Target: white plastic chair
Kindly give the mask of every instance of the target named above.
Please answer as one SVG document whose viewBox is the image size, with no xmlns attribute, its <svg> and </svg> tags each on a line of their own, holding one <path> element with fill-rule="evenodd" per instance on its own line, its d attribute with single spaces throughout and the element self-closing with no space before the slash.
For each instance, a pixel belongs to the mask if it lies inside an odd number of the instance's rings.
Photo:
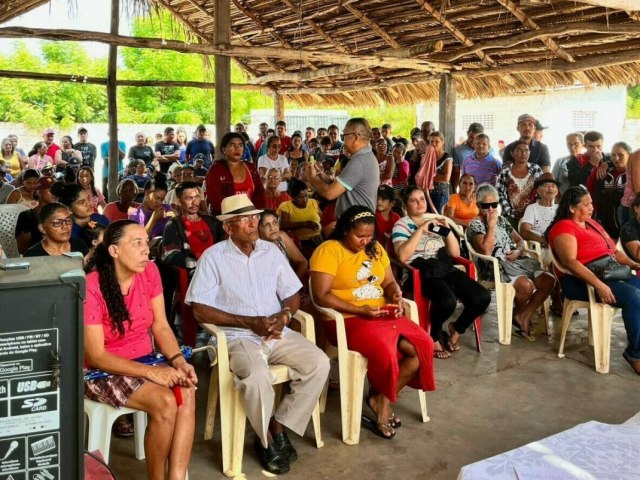
<svg viewBox="0 0 640 480">
<path fill-rule="evenodd" d="M 348 350 L 344 318 L 341 313 L 332 309 L 318 306 L 313 297 L 312 293 L 311 282 L 309 282 L 309 294 L 316 309 L 336 323 L 337 346 L 328 346 L 327 355 L 331 358 L 338 358 L 340 389 L 342 436 L 343 442 L 349 445 L 359 444 L 362 412 L 362 402 L 368 361 L 366 357 L 357 352 Z M 410 300 L 404 299 L 405 304 L 409 307 L 407 318 L 419 325 L 418 309 L 416 303 Z M 422 421 L 426 423 L 430 420 L 427 411 L 426 395 L 424 391 L 418 390 Z M 327 385 L 321 399 L 323 413 L 326 405 Z"/>
<path fill-rule="evenodd" d="M 112 429 L 112 425 L 120 415 L 133 414 L 134 422 L 135 456 L 137 460 L 145 460 L 144 439 L 147 421 L 147 417 L 145 412 L 125 407 L 118 409 L 108 405 L 84 398 L 84 411 L 88 419 L 88 432 L 87 447 L 88 451 L 99 450 L 102 454 L 106 463 L 109 463 L 109 457 Z"/>
<path fill-rule="evenodd" d="M 549 256 L 544 254 L 540 242 L 524 240 L 525 248 L 527 255 L 537 260 L 545 271 L 551 271 L 549 259 Z M 550 313 L 551 297 L 547 297 L 542 306 L 543 312 L 545 319 L 545 331 L 546 335 L 549 335 L 550 329 Z"/>
<path fill-rule="evenodd" d="M 2 204 L 0 207 L 0 244 L 8 258 L 16 258 L 20 256 L 15 235 L 15 229 L 18 217 L 21 212 L 29 209 L 23 205 L 13 204 Z"/>
<path fill-rule="evenodd" d="M 574 311 L 581 308 L 588 308 L 588 323 L 589 343 L 594 349 L 594 354 L 595 368 L 597 372 L 605 374 L 609 372 L 611 329 L 612 320 L 615 314 L 616 308 L 604 303 L 597 302 L 595 294 L 595 289 L 587 283 L 588 301 L 574 300 L 565 297 L 564 302 L 562 321 L 562 327 L 558 353 L 558 358 L 565 358 L 564 347 L 566 336 Z M 571 275 L 559 262 L 551 251 L 554 266 L 560 273 Z"/>
<path fill-rule="evenodd" d="M 467 247 L 472 258 L 477 264 L 477 259 L 481 259 L 491 263 L 493 271 L 494 282 L 481 282 L 489 284 L 488 287 L 495 289 L 496 299 L 496 305 L 499 335 L 499 343 L 505 345 L 510 345 L 511 341 L 513 308 L 515 295 L 515 289 L 512 284 L 501 282 L 499 260 L 491 256 L 478 253 L 475 249 L 471 241 L 467 235 Z"/>
<path fill-rule="evenodd" d="M 246 420 L 246 415 L 241 394 L 235 387 L 234 380 L 234 374 L 230 371 L 226 336 L 222 330 L 213 324 L 201 324 L 217 341 L 217 358 L 212 364 L 212 372 L 208 397 L 204 440 L 212 439 L 214 429 L 216 408 L 219 395 L 223 472 L 226 477 L 241 476 Z M 299 321 L 302 327 L 302 334 L 310 341 L 315 344 L 315 334 L 313 317 L 302 311 L 298 310 L 293 318 Z M 269 368 L 275 379 L 273 383 L 276 393 L 276 399 L 279 399 L 279 385 L 290 380 L 288 367 L 282 365 L 273 365 Z M 320 417 L 320 408 L 317 402 L 312 415 L 312 420 L 317 448 L 321 448 L 324 444 L 321 438 Z"/>
</svg>

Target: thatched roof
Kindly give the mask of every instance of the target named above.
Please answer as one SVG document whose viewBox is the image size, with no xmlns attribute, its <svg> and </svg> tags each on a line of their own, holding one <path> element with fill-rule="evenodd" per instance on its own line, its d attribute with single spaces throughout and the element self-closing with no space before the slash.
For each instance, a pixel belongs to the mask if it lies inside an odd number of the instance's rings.
<svg viewBox="0 0 640 480">
<path fill-rule="evenodd" d="M 231 45 L 329 52 L 347 55 L 383 55 L 405 59 L 407 68 L 397 62 L 368 66 L 301 57 L 296 59 L 260 56 L 236 58 L 253 82 L 266 85 L 300 104 L 318 104 L 325 98 L 327 103 L 351 105 L 378 104 L 381 100 L 394 105 L 438 99 L 438 81 L 443 74 L 450 73 L 456 78 L 458 96 L 466 98 L 520 93 L 577 84 L 592 85 L 632 84 L 640 82 L 640 13 L 601 7 L 603 0 L 370 0 L 231 0 Z M 151 4 L 167 8 L 201 43 L 212 43 L 214 28 L 213 0 L 145 0 Z M 42 4 L 47 0 L 0 0 L 0 22 Z M 419 58 L 425 62 L 418 71 L 412 63 Z"/>
</svg>

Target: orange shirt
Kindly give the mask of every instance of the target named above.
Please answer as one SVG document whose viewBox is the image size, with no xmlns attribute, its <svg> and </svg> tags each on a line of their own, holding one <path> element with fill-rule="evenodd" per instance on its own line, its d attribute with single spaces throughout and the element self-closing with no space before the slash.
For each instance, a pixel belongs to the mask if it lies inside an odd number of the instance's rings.
<svg viewBox="0 0 640 480">
<path fill-rule="evenodd" d="M 464 203 L 458 193 L 451 195 L 447 206 L 451 207 L 455 210 L 454 215 L 455 218 L 464 221 L 469 221 L 473 219 L 479 215 L 479 210 L 475 201 L 474 201 L 469 204 Z"/>
</svg>

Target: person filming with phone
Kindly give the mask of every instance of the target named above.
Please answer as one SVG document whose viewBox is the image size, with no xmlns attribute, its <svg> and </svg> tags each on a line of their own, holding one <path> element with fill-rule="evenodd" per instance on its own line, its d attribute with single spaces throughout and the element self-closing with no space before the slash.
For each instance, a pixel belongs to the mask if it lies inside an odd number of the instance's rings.
<svg viewBox="0 0 640 480">
<path fill-rule="evenodd" d="M 451 258 L 460 257 L 460 248 L 457 237 L 448 227 L 445 217 L 437 217 L 430 220 L 426 217 L 427 205 L 425 193 L 419 186 L 411 186 L 404 190 L 403 199 L 408 215 L 396 222 L 392 232 L 392 239 L 395 253 L 400 261 L 407 263 L 420 270 L 420 275 L 422 294 L 432 302 L 429 311 L 431 325 L 430 334 L 434 343 L 434 357 L 441 359 L 451 358 L 451 353 L 459 350 L 459 338 L 480 314 L 484 313 L 491 301 L 491 294 L 487 289 L 455 267 Z M 442 330 L 443 325 L 454 313 L 459 299 L 464 307 L 457 319 L 449 324 L 448 333 Z"/>
<path fill-rule="evenodd" d="M 400 391 L 406 385 L 428 391 L 435 389 L 433 366 L 433 342 L 424 330 L 403 315 L 402 293 L 392 274 L 388 255 L 376 240 L 375 231 L 375 214 L 367 207 L 356 205 L 345 210 L 338 220 L 331 238 L 316 249 L 310 261 L 312 294 L 317 305 L 341 311 L 344 315 L 348 349 L 357 351 L 368 359 L 368 376 L 370 388 L 365 403 L 375 418 L 363 416 L 363 425 L 377 435 L 385 439 L 392 439 L 401 423 L 391 407 Z M 336 341 L 335 323 L 326 321 L 326 338 L 335 345 Z"/>
</svg>

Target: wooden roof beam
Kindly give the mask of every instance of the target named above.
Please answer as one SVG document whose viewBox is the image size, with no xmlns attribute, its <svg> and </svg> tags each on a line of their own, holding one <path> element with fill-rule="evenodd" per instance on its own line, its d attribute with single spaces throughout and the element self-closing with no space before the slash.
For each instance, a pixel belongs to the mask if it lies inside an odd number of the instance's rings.
<svg viewBox="0 0 640 480">
<path fill-rule="evenodd" d="M 438 70 L 448 71 L 450 65 L 415 57 L 406 53 L 416 49 L 407 49 L 401 54 L 344 54 L 328 50 L 290 49 L 279 47 L 272 47 L 233 45 L 217 46 L 209 44 L 189 43 L 177 40 L 170 40 L 155 38 L 137 37 L 71 29 L 49 29 L 18 27 L 0 27 L 0 38 L 22 38 L 27 37 L 58 41 L 90 41 L 109 44 L 115 44 L 122 47 L 145 48 L 211 55 L 222 55 L 234 57 L 256 58 L 263 59 L 267 57 L 296 61 L 300 61 L 304 59 L 332 64 L 359 65 L 370 67 L 381 67 L 389 69 L 406 69 L 427 72 L 431 73 Z"/>
<path fill-rule="evenodd" d="M 395 49 L 400 49 L 402 46 L 385 31 L 381 28 L 379 24 L 371 19 L 365 14 L 361 12 L 353 6 L 348 4 L 344 4 L 343 7 L 362 22 L 368 26 L 382 38 L 388 44 Z"/>
<path fill-rule="evenodd" d="M 496 0 L 517 18 L 525 26 L 531 30 L 537 30 L 540 28 L 533 20 L 529 18 L 523 10 L 511 0 Z M 559 46 L 553 39 L 547 37 L 540 39 L 553 53 L 567 62 L 574 62 L 575 60 L 570 54 L 561 48 Z"/>
<path fill-rule="evenodd" d="M 635 22 L 639 22 L 640 24 L 640 12 L 638 11 L 627 11 L 627 13 L 631 19 Z"/>
<path fill-rule="evenodd" d="M 448 20 L 445 17 L 441 12 L 437 10 L 425 0 L 415 0 L 419 5 L 442 25 L 442 27 L 450 33 L 466 47 L 472 47 L 475 45 L 473 41 L 464 35 L 465 34 Z M 473 52 L 478 58 L 489 65 L 496 65 L 496 62 L 491 57 L 481 50 L 478 50 Z"/>
<path fill-rule="evenodd" d="M 587 22 L 583 23 L 575 23 L 559 25 L 527 32 L 519 35 L 508 37 L 504 37 L 476 44 L 471 47 L 454 51 L 450 53 L 432 56 L 431 59 L 449 63 L 471 54 L 479 50 L 500 49 L 507 49 L 520 44 L 540 39 L 546 37 L 561 36 L 592 33 L 611 35 L 619 35 L 640 36 L 640 25 L 630 24 L 603 24 L 592 22 Z"/>
<path fill-rule="evenodd" d="M 323 68 L 315 71 L 289 72 L 282 74 L 268 74 L 251 79 L 248 83 L 255 84 L 263 84 L 271 82 L 294 81 L 308 81 L 327 77 L 352 73 L 363 70 L 363 67 L 359 65 L 342 65 Z M 420 46 L 420 51 L 424 51 L 429 45 L 433 52 L 441 51 L 443 45 L 442 41 L 427 43 Z M 402 49 L 393 51 L 383 51 L 379 54 L 388 54 L 404 52 L 408 54 L 409 49 Z M 450 70 L 448 68 L 442 68 L 434 67 L 432 73 L 442 73 Z"/>
</svg>

